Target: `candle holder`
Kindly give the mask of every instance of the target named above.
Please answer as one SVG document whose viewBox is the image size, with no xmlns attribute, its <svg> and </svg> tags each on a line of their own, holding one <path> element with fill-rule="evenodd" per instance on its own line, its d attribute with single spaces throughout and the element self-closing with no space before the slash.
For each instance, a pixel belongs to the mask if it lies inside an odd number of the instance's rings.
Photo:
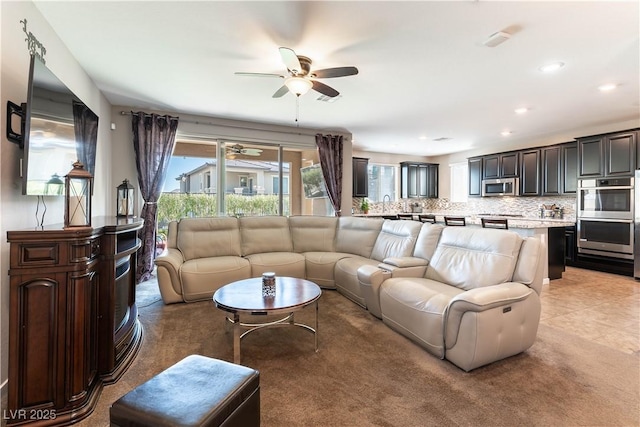
<svg viewBox="0 0 640 427">
<path fill-rule="evenodd" d="M 275 297 L 276 289 L 276 278 L 274 272 L 265 272 L 262 276 L 262 293 L 263 297 Z"/>
<path fill-rule="evenodd" d="M 77 161 L 73 164 L 73 168 L 65 177 L 65 206 L 64 229 L 70 229 L 91 228 L 91 200 L 93 181 L 92 175 L 86 170 L 81 162 Z"/>
</svg>

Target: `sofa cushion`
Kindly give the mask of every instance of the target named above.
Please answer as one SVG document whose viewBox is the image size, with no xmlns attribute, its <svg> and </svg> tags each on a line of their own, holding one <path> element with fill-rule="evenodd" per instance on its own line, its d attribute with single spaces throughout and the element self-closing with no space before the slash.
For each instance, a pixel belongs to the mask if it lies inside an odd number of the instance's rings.
<svg viewBox="0 0 640 427">
<path fill-rule="evenodd" d="M 366 308 L 366 305 L 357 275 L 357 269 L 364 265 L 371 265 L 376 266 L 380 263 L 376 260 L 358 256 L 351 256 L 343 258 L 336 262 L 334 275 L 335 279 L 336 289 L 345 296 L 362 306 Z"/>
<path fill-rule="evenodd" d="M 309 252 L 333 252 L 335 248 L 336 229 L 338 221 L 338 217 L 302 216 L 294 216 L 289 218 L 289 223 L 293 245 L 293 251 L 298 253 Z"/>
<path fill-rule="evenodd" d="M 419 231 L 420 231 L 423 223 L 415 221 L 399 221 L 385 220 L 376 239 L 370 258 L 381 261 L 389 257 L 406 257 L 412 255 Z"/>
<path fill-rule="evenodd" d="M 221 256 L 240 256 L 240 233 L 237 219 L 229 217 L 219 218 L 186 218 L 181 220 L 178 224 L 178 230 L 176 242 L 178 248 L 183 254 L 185 261 L 202 258 Z"/>
<path fill-rule="evenodd" d="M 392 278 L 383 282 L 380 289 L 380 304 L 383 320 L 388 326 L 420 344 L 432 353 L 442 358 L 445 352 L 443 331 L 445 311 L 450 301 L 457 295 L 464 292 L 462 289 L 447 285 L 433 280 L 422 278 Z"/>
<path fill-rule="evenodd" d="M 338 261 L 344 258 L 353 257 L 353 255 L 349 254 L 334 252 L 307 252 L 303 253 L 305 258 L 306 272 L 306 279 L 315 283 L 324 288 L 335 289 L 335 266 Z"/>
<path fill-rule="evenodd" d="M 251 267 L 249 261 L 241 257 L 229 256 L 217 256 L 219 257 L 200 258 L 187 261 L 181 266 L 180 273 L 183 299 L 187 302 L 201 300 L 211 298 L 214 292 L 222 286 L 234 281 L 251 278 Z"/>
<path fill-rule="evenodd" d="M 243 217 L 239 219 L 241 240 L 242 256 L 254 254 L 273 252 L 293 252 L 293 247 L 289 227 L 288 218 L 281 216 L 264 216 L 262 217 Z"/>
<path fill-rule="evenodd" d="M 413 256 L 430 261 L 435 251 L 443 229 L 444 229 L 444 225 L 438 224 L 424 223 L 418 235 L 414 249 Z"/>
<path fill-rule="evenodd" d="M 251 265 L 251 273 L 252 277 L 259 277 L 265 272 L 274 272 L 278 276 L 283 276 L 300 278 L 305 279 L 305 259 L 303 255 L 290 252 L 269 252 L 265 253 L 259 253 L 245 256 L 245 259 L 249 261 Z"/>
<path fill-rule="evenodd" d="M 519 252 L 523 239 L 517 233 L 505 230 L 465 227 L 445 227 L 440 238 L 438 245 L 427 269 L 425 277 L 437 281 L 466 290 L 503 283 L 512 280 Z"/>
<path fill-rule="evenodd" d="M 370 258 L 373 247 L 381 229 L 384 220 L 377 218 L 340 217 L 338 221 L 338 226 L 336 234 L 336 251 L 346 253 L 357 255 L 367 258 Z"/>
</svg>

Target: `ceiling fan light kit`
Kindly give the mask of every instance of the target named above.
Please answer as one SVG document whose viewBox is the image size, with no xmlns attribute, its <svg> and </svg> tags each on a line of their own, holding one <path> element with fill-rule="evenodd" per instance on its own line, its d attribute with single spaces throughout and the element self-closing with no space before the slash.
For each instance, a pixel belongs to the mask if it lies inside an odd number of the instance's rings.
<svg viewBox="0 0 640 427">
<path fill-rule="evenodd" d="M 483 45 L 489 47 L 495 47 L 504 42 L 508 40 L 511 36 L 511 34 L 505 32 L 499 31 L 489 36 L 489 38 L 483 42 Z"/>
<path fill-rule="evenodd" d="M 301 77 L 290 77 L 285 80 L 284 84 L 289 90 L 291 92 L 297 96 L 300 96 L 305 94 L 312 88 L 313 84 L 311 81 Z"/>
</svg>

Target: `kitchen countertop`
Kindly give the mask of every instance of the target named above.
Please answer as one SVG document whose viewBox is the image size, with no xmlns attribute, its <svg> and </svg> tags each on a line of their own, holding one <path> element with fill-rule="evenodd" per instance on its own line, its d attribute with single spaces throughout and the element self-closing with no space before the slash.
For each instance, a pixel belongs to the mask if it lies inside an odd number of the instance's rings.
<svg viewBox="0 0 640 427">
<path fill-rule="evenodd" d="M 468 225 L 481 225 L 481 217 L 490 218 L 507 218 L 509 228 L 520 229 L 550 228 L 557 227 L 574 226 L 576 221 L 569 218 L 560 219 L 548 218 L 505 217 L 497 215 L 493 216 L 469 214 L 450 212 L 445 213 L 439 212 L 412 213 L 417 220 L 417 215 L 432 214 L 436 215 L 436 221 L 440 223 L 444 223 L 444 216 L 464 216 Z M 355 214 L 352 216 L 365 217 L 380 217 L 385 215 L 406 214 L 409 212 L 387 212 L 383 213 Z"/>
</svg>

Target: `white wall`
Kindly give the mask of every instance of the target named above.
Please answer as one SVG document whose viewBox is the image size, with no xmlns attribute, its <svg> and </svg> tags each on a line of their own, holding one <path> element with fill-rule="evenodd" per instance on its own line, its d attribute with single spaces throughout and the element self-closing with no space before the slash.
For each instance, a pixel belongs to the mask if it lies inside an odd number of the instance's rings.
<svg viewBox="0 0 640 427">
<path fill-rule="evenodd" d="M 12 2 L 0 1 L 1 43 L 0 89 L 2 129 L 0 145 L 0 237 L 0 281 L 1 285 L 0 298 L 0 378 L 3 400 L 7 389 L 6 385 L 8 362 L 8 339 L 9 277 L 6 273 L 9 268 L 9 246 L 6 241 L 6 230 L 35 228 L 37 224 L 36 216 L 36 197 L 21 195 L 22 185 L 19 170 L 19 159 L 24 155 L 20 148 L 6 139 L 5 125 L 6 105 L 9 100 L 17 104 L 26 102 L 30 58 L 21 20 L 27 18 L 27 27 L 46 48 L 45 58 L 47 67 L 99 116 L 99 125 L 94 184 L 93 215 L 104 215 L 114 209 L 115 190 L 111 178 L 111 138 L 109 127 L 111 112 L 110 105 L 42 16 L 31 1 Z M 62 198 L 46 197 L 47 210 L 44 225 L 62 223 L 64 212 Z"/>
</svg>

